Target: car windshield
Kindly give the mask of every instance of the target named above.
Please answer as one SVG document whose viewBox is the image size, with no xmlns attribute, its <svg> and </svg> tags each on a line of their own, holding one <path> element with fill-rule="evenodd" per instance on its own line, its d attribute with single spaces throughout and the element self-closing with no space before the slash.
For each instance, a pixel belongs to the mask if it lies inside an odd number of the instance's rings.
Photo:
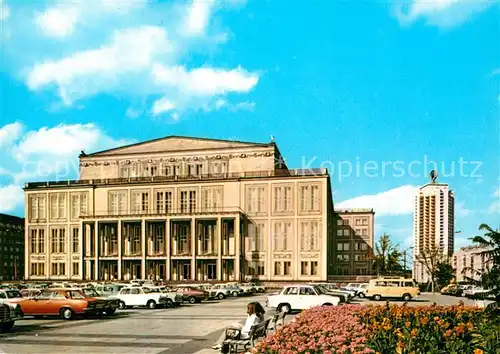
<svg viewBox="0 0 500 354">
<path fill-rule="evenodd" d="M 69 298 L 74 299 L 85 299 L 86 296 L 84 295 L 87 295 L 79 291 L 68 291 L 67 295 L 68 293 Z"/>
<path fill-rule="evenodd" d="M 87 289 L 83 289 L 83 293 L 87 296 L 92 297 L 99 297 L 99 294 L 93 289 L 85 288 Z"/>
<path fill-rule="evenodd" d="M 328 292 L 326 288 L 324 286 L 320 285 L 317 285 L 315 286 L 312 287 L 318 292 L 318 294 L 322 295 L 320 294 L 326 294 Z"/>
<path fill-rule="evenodd" d="M 7 290 L 6 292 L 7 298 L 11 299 L 14 298 L 22 298 L 22 296 L 20 292 L 16 290 Z"/>
<path fill-rule="evenodd" d="M 143 288 L 144 293 L 149 294 L 147 293 L 152 293 L 153 291 L 151 289 L 147 288 Z"/>
</svg>

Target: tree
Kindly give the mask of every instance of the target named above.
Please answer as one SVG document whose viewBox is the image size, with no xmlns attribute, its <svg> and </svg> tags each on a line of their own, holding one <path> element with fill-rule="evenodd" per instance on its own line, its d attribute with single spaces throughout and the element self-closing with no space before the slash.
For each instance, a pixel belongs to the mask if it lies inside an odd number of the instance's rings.
<svg viewBox="0 0 500 354">
<path fill-rule="evenodd" d="M 436 281 L 439 287 L 441 288 L 447 285 L 451 282 L 451 280 L 455 278 L 455 273 L 454 269 L 450 264 L 445 262 L 446 263 L 438 263 L 436 271 Z"/>
<path fill-rule="evenodd" d="M 498 229 L 494 231 L 488 224 L 481 224 L 478 229 L 484 232 L 484 235 L 480 236 L 476 236 L 472 238 L 473 242 L 485 248 L 485 250 L 478 253 L 486 259 L 490 259 L 494 262 L 491 268 L 479 273 L 481 277 L 480 284 L 486 289 L 490 289 L 497 299 L 498 300 L 500 293 L 500 233 Z"/>
<path fill-rule="evenodd" d="M 448 263 L 441 249 L 433 245 L 422 250 L 422 251 L 415 255 L 415 258 L 418 263 L 421 264 L 426 273 L 430 276 L 431 280 L 431 291 L 434 292 L 435 288 L 437 272 L 440 264 Z"/>
<path fill-rule="evenodd" d="M 380 238 L 375 246 L 374 263 L 378 276 L 383 275 L 391 274 L 397 271 L 401 271 L 402 268 L 399 262 L 402 254 L 397 245 L 393 245 L 389 235 L 384 233 Z"/>
</svg>

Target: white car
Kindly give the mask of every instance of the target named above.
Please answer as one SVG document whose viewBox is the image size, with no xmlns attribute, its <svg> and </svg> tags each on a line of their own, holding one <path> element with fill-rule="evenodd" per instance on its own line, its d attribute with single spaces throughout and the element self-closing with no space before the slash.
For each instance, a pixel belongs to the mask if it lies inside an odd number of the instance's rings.
<svg viewBox="0 0 500 354">
<path fill-rule="evenodd" d="M 16 305 L 19 299 L 22 299 L 23 297 L 20 291 L 16 289 L 0 289 L 0 300 L 1 302 L 5 302 Z"/>
<path fill-rule="evenodd" d="M 120 300 L 119 308 L 121 309 L 134 307 L 137 306 L 145 306 L 151 309 L 153 309 L 159 306 L 167 306 L 168 301 L 168 297 L 164 294 L 160 293 L 152 293 L 148 288 L 134 287 L 127 287 L 120 290 L 118 294 L 114 296 Z"/>
<path fill-rule="evenodd" d="M 0 332 L 6 332 L 10 330 L 14 325 L 15 321 L 23 319 L 23 313 L 20 304 L 12 304 L 8 302 L 2 300 L 0 302 Z"/>
<path fill-rule="evenodd" d="M 283 312 L 287 313 L 293 310 L 302 310 L 317 306 L 336 306 L 340 303 L 340 299 L 338 297 L 326 294 L 318 287 L 311 285 L 290 285 L 284 287 L 280 293 L 269 295 L 267 298 L 266 306 L 270 308 L 276 308 L 278 312 Z"/>
</svg>

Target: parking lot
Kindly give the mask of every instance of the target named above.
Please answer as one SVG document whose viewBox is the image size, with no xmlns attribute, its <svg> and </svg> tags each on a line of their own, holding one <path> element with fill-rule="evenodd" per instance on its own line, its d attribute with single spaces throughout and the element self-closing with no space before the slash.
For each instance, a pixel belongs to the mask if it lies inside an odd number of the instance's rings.
<svg viewBox="0 0 500 354">
<path fill-rule="evenodd" d="M 187 304 L 175 309 L 138 309 L 118 311 L 113 317 L 105 318 L 78 319 L 70 321 L 64 321 L 56 318 L 36 320 L 28 318 L 17 322 L 11 332 L 0 334 L 0 352 L 9 353 L 40 353 L 44 352 L 57 353 L 151 353 L 199 354 L 216 353 L 210 348 L 217 339 L 222 329 L 233 323 L 245 320 L 245 304 L 250 301 L 258 301 L 265 304 L 266 295 L 256 295 L 251 297 L 243 297 L 192 305 Z M 462 298 L 424 293 L 419 299 L 410 302 L 410 306 L 425 306 L 435 302 L 441 305 L 453 305 L 462 300 L 468 305 L 474 305 L 473 301 Z M 365 304 L 385 304 L 382 302 L 355 299 L 354 303 Z M 404 303 L 396 301 L 396 305 Z"/>
</svg>

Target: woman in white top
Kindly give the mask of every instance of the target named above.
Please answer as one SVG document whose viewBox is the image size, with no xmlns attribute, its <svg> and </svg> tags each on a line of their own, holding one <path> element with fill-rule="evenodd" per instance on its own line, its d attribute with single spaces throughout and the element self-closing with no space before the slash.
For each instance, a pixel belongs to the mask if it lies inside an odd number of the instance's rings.
<svg viewBox="0 0 500 354">
<path fill-rule="evenodd" d="M 226 337 L 228 330 L 232 329 L 236 329 L 240 331 L 239 339 L 247 339 L 252 326 L 258 324 L 262 319 L 262 315 L 257 313 L 257 311 L 255 303 L 249 303 L 247 306 L 247 318 L 244 324 L 236 323 L 224 329 L 219 339 L 216 343 L 212 348 L 215 350 L 220 350 L 224 341 L 229 338 Z"/>
</svg>

